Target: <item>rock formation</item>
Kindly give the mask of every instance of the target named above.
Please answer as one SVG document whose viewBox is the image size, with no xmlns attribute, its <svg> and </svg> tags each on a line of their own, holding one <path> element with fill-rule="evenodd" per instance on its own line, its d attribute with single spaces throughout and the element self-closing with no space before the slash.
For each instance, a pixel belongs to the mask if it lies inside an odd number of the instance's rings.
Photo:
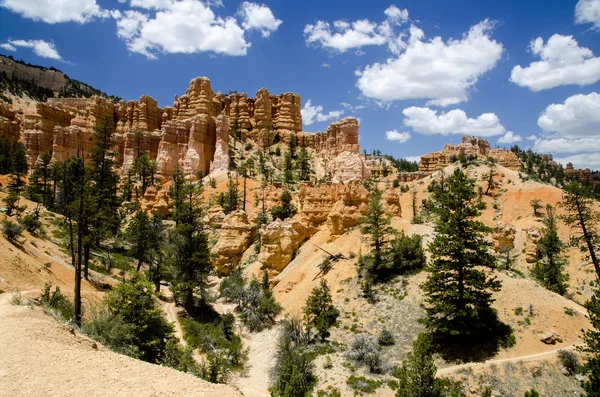
<svg viewBox="0 0 600 397">
<path fill-rule="evenodd" d="M 353 180 L 346 182 L 322 184 L 315 186 L 310 183 L 302 184 L 299 194 L 300 207 L 299 212 L 302 219 L 311 225 L 316 227 L 327 221 L 327 225 L 332 235 L 341 235 L 348 229 L 357 225 L 367 212 L 368 193 L 360 181 Z M 391 191 L 384 194 L 384 202 L 389 213 L 400 217 L 401 211 L 398 194 Z"/>
<path fill-rule="evenodd" d="M 568 179 L 574 179 L 578 180 L 583 183 L 587 183 L 592 182 L 592 174 L 590 168 L 584 169 L 574 169 L 573 163 L 569 162 L 566 167 L 564 171 L 565 171 L 565 176 Z"/>
<path fill-rule="evenodd" d="M 233 266 L 237 265 L 241 256 L 251 244 L 254 239 L 256 228 L 255 224 L 249 221 L 247 213 L 243 211 L 235 211 L 226 216 L 221 226 L 218 240 L 213 247 L 211 253 L 215 256 L 213 262 L 219 269 L 222 273 L 227 274 Z"/>
<path fill-rule="evenodd" d="M 192 80 L 184 95 L 175 96 L 173 106 L 161 109 L 153 98 L 144 95 L 137 101 L 120 101 L 116 104 L 103 97 L 81 98 L 52 98 L 38 105 L 36 114 L 26 116 L 23 122 L 23 139 L 27 148 L 29 164 L 33 166 L 41 152 L 53 150 L 53 161 L 63 161 L 75 154 L 87 154 L 93 143 L 93 133 L 103 119 L 114 122 L 116 163 L 124 175 L 129 170 L 139 154 L 146 152 L 155 163 L 159 178 L 168 179 L 179 165 L 188 177 L 193 179 L 200 173 L 204 175 L 229 168 L 229 137 L 233 128 L 239 128 L 242 135 L 255 140 L 258 145 L 269 145 L 280 142 L 288 142 L 294 137 L 298 145 L 314 149 L 317 158 L 323 160 L 322 175 L 330 174 L 334 182 L 367 177 L 369 172 L 358 146 L 358 121 L 354 118 L 347 118 L 331 124 L 325 132 L 314 133 L 302 132 L 301 97 L 291 92 L 273 96 L 263 87 L 253 99 L 242 93 L 222 94 L 213 92 L 208 78 L 200 77 Z M 0 109 L 0 133 L 11 135 L 18 129 L 17 117 L 5 104 Z"/>
<path fill-rule="evenodd" d="M 540 253 L 538 243 L 541 238 L 541 234 L 539 229 L 531 227 L 525 230 L 526 235 L 525 254 L 525 258 L 527 263 L 535 263 L 540 257 Z"/>
<path fill-rule="evenodd" d="M 503 253 L 506 249 L 510 250 L 514 249 L 514 243 L 516 231 L 515 227 L 513 225 L 503 222 L 497 222 L 497 223 L 494 229 L 493 237 L 495 250 L 500 253 Z"/>
<path fill-rule="evenodd" d="M 8 137 L 11 141 L 15 142 L 19 139 L 20 125 L 20 120 L 16 111 L 11 110 L 10 104 L 7 103 L 0 99 L 0 137 Z"/>
<path fill-rule="evenodd" d="M 284 221 L 276 220 L 267 225 L 263 225 L 260 230 L 261 246 L 261 251 L 257 260 L 269 269 L 274 273 L 279 273 L 287 266 L 292 259 L 295 251 L 304 241 L 314 234 L 315 229 L 294 218 L 289 218 Z"/>
<path fill-rule="evenodd" d="M 453 163 L 456 156 L 463 155 L 468 157 L 472 155 L 479 157 L 491 157 L 498 161 L 500 165 L 510 169 L 517 170 L 520 166 L 520 161 L 514 152 L 503 149 L 491 149 L 488 141 L 484 139 L 470 136 L 463 136 L 461 144 L 446 144 L 442 151 L 425 155 L 420 158 L 419 171 L 424 172 L 434 172 L 444 168 Z"/>
</svg>

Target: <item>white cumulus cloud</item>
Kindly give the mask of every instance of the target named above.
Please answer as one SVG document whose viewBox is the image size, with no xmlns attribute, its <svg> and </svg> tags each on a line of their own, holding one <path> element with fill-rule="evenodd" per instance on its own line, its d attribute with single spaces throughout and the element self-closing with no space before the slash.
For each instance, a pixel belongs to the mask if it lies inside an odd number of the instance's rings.
<svg viewBox="0 0 600 397">
<path fill-rule="evenodd" d="M 146 11 L 128 10 L 115 16 L 117 20 L 117 33 L 126 43 L 130 51 L 142 54 L 151 59 L 156 59 L 159 53 L 183 53 L 188 54 L 202 52 L 235 56 L 245 56 L 251 43 L 246 40 L 245 34 L 248 30 L 255 29 L 260 31 L 263 37 L 267 37 L 278 28 L 282 21 L 275 18 L 268 6 L 247 2 L 242 3 L 237 13 L 242 19 L 241 25 L 234 16 L 222 17 L 216 15 L 211 7 L 223 6 L 220 1 L 180 0 L 131 0 L 130 5 Z"/>
<path fill-rule="evenodd" d="M 0 48 L 4 48 L 2 49 L 9 51 L 13 51 L 13 52 L 17 50 L 16 47 L 15 47 L 9 43 L 2 43 L 1 45 L 0 43 Z"/>
<path fill-rule="evenodd" d="M 393 4 L 384 11 L 386 19 L 382 23 L 373 22 L 367 19 L 363 19 L 351 22 L 343 20 L 337 20 L 332 23 L 320 20 L 313 24 L 309 24 L 305 26 L 304 31 L 307 45 L 314 45 L 332 51 L 342 53 L 352 49 L 359 50 L 354 52 L 358 55 L 364 54 L 359 48 L 366 46 L 379 46 L 387 44 L 391 49 L 399 46 L 398 41 L 398 36 L 394 29 L 408 21 L 408 10 L 404 9 L 400 9 Z"/>
<path fill-rule="evenodd" d="M 588 168 L 592 170 L 600 170 L 600 153 L 592 153 L 588 154 L 579 154 L 563 157 L 555 157 L 553 160 L 565 166 L 569 163 L 573 163 L 574 168 Z"/>
<path fill-rule="evenodd" d="M 421 156 L 408 156 L 404 159 L 410 162 L 420 162 Z"/>
<path fill-rule="evenodd" d="M 593 24 L 594 29 L 600 30 L 600 0 L 579 0 L 576 6 L 575 11 L 575 22 L 579 24 L 586 24 L 590 23 Z"/>
<path fill-rule="evenodd" d="M 57 60 L 62 60 L 62 58 L 56 49 L 55 44 L 51 42 L 47 42 L 43 40 L 9 40 L 8 42 L 1 45 L 2 48 L 12 51 L 16 51 L 16 47 L 29 48 L 33 50 L 35 54 L 41 57 L 46 58 Z"/>
<path fill-rule="evenodd" d="M 556 133 L 558 136 L 570 138 L 577 138 L 595 136 L 600 136 L 600 94 L 593 92 L 588 95 L 578 94 L 567 98 L 563 104 L 552 104 L 547 107 L 538 119 L 538 124 L 543 131 L 547 133 Z"/>
<path fill-rule="evenodd" d="M 530 43 L 530 48 L 533 54 L 540 57 L 542 61 L 534 62 L 524 68 L 519 65 L 512 69 L 510 80 L 520 86 L 527 87 L 534 91 L 539 91 L 565 85 L 587 85 L 592 84 L 600 80 L 600 57 L 595 57 L 590 49 L 579 46 L 576 40 L 571 36 L 563 36 L 555 33 L 545 44 L 543 38 L 539 37 Z"/>
<path fill-rule="evenodd" d="M 74 22 L 82 24 L 86 23 L 96 17 L 104 18 L 109 16 L 108 11 L 101 9 L 95 0 L 0 0 L 0 6 L 21 15 L 22 17 L 51 24 L 67 22 Z"/>
<path fill-rule="evenodd" d="M 263 37 L 269 37 L 272 32 L 276 31 L 283 21 L 276 18 L 270 8 L 264 5 L 248 2 L 246 1 L 241 4 L 239 12 L 243 17 L 242 27 L 247 30 L 254 29 L 259 30 Z"/>
<path fill-rule="evenodd" d="M 310 99 L 305 103 L 305 104 L 301 111 L 302 118 L 305 125 L 310 125 L 316 122 L 321 122 L 329 120 L 337 119 L 343 115 L 344 111 L 342 110 L 331 111 L 327 113 L 323 113 L 323 106 L 319 105 L 313 106 Z"/>
<path fill-rule="evenodd" d="M 398 46 L 397 51 L 403 51 L 396 57 L 389 59 L 384 63 L 375 63 L 357 71 L 358 80 L 356 84 L 364 96 L 386 102 L 410 99 L 430 99 L 428 105 L 446 106 L 467 101 L 470 88 L 475 84 L 480 76 L 493 68 L 504 53 L 502 44 L 490 38 L 494 25 L 492 21 L 484 20 L 471 28 L 461 39 L 450 39 L 444 42 L 441 37 L 435 37 L 429 40 L 424 39 L 425 33 L 414 25 L 410 28 L 408 41 L 402 49 L 402 42 Z"/>
<path fill-rule="evenodd" d="M 425 107 L 410 107 L 402 111 L 406 117 L 404 123 L 407 127 L 412 127 L 414 131 L 422 134 L 429 135 L 442 134 L 440 135 L 462 134 L 473 135 L 482 137 L 486 137 L 504 134 L 505 130 L 496 114 L 492 113 L 485 113 L 476 118 L 469 118 L 464 111 L 460 109 L 456 109 L 438 114 L 438 111 Z"/>
<path fill-rule="evenodd" d="M 390 130 L 385 132 L 385 136 L 387 140 L 391 141 L 395 141 L 400 143 L 404 143 L 408 141 L 411 137 L 411 136 L 409 132 L 401 132 L 401 133 L 396 130 Z"/>
<path fill-rule="evenodd" d="M 513 134 L 515 133 L 511 131 L 507 131 L 504 136 L 500 137 L 497 142 L 503 144 L 511 144 L 515 143 L 520 142 L 522 141 L 522 137 L 519 135 Z"/>
</svg>

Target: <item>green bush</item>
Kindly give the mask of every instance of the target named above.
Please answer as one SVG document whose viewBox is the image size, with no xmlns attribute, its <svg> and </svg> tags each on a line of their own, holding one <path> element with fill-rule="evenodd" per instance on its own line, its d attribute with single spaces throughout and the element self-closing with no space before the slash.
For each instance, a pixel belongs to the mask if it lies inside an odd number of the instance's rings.
<svg viewBox="0 0 600 397">
<path fill-rule="evenodd" d="M 393 335 L 389 330 L 385 329 L 384 328 L 378 336 L 378 344 L 381 346 L 388 346 L 393 345 L 395 344 L 395 340 Z"/>
<path fill-rule="evenodd" d="M 287 319 L 283 321 L 282 328 L 278 341 L 275 366 L 272 371 L 273 381 L 270 391 L 272 396 L 279 397 L 297 397 L 310 396 L 313 388 L 317 381 L 314 371 L 313 356 L 306 349 L 307 339 L 297 332 L 302 329 L 302 325 L 299 321 Z"/>
<path fill-rule="evenodd" d="M 91 311 L 82 325 L 82 331 L 91 338 L 99 342 L 105 346 L 118 353 L 127 355 L 136 358 L 140 358 L 140 352 L 137 344 L 134 326 L 127 323 L 121 315 L 114 315 L 109 313 L 104 307 L 100 309 Z"/>
<path fill-rule="evenodd" d="M 271 214 L 274 219 L 279 219 L 283 221 L 288 218 L 292 217 L 296 214 L 297 210 L 292 203 L 292 195 L 288 190 L 284 190 L 280 196 L 281 205 L 277 205 L 271 208 Z"/>
<path fill-rule="evenodd" d="M 198 364 L 193 357 L 192 350 L 189 346 L 185 348 L 181 347 L 177 341 L 173 338 L 167 339 L 164 356 L 161 364 L 182 372 L 189 373 L 203 378 L 203 373 L 202 369 Z"/>
<path fill-rule="evenodd" d="M 136 272 L 132 278 L 124 281 L 116 286 L 112 291 L 108 292 L 106 300 L 106 309 L 112 316 L 120 316 L 132 329 L 135 336 L 134 343 L 139 350 L 140 359 L 150 362 L 159 362 L 165 349 L 167 339 L 172 336 L 172 325 L 164 319 L 161 310 L 156 307 L 153 295 L 154 285 L 145 279 L 140 273 Z"/>
<path fill-rule="evenodd" d="M 382 359 L 380 350 L 376 343 L 370 338 L 364 335 L 361 335 L 355 339 L 350 348 L 346 354 L 348 358 L 362 365 L 366 365 L 372 373 L 380 374 L 386 372 L 388 368 L 388 364 Z"/>
<path fill-rule="evenodd" d="M 42 225 L 42 224 L 38 217 L 34 215 L 30 214 L 29 214 L 21 218 L 20 222 L 23 227 L 29 232 L 33 234 L 34 234 L 39 230 L 41 229 Z"/>
<path fill-rule="evenodd" d="M 577 355 L 575 352 L 567 350 L 558 350 L 558 357 L 561 363 L 567 371 L 571 376 L 577 373 L 580 366 L 579 360 Z"/>
<path fill-rule="evenodd" d="M 54 310 L 58 313 L 63 320 L 68 321 L 73 317 L 74 311 L 73 305 L 67 297 L 61 293 L 60 288 L 57 286 L 53 292 L 51 292 L 52 286 L 51 282 L 46 282 L 40 296 L 40 300 L 45 306 Z"/>
<path fill-rule="evenodd" d="M 2 227 L 2 231 L 7 240 L 13 244 L 18 245 L 20 244 L 20 238 L 22 237 L 22 233 L 24 229 L 22 225 L 15 223 L 7 219 L 4 219 Z"/>
<path fill-rule="evenodd" d="M 306 321 L 306 325 L 309 329 L 314 328 L 323 341 L 329 336 L 329 328 L 335 324 L 339 315 L 339 310 L 333 306 L 330 290 L 325 280 L 322 279 L 319 286 L 313 289 L 311 294 L 307 300 L 304 310 Z"/>
<path fill-rule="evenodd" d="M 346 380 L 346 384 L 352 389 L 359 393 L 374 394 L 378 388 L 382 386 L 382 382 L 380 381 L 366 378 L 363 376 L 358 376 L 352 375 Z"/>
</svg>

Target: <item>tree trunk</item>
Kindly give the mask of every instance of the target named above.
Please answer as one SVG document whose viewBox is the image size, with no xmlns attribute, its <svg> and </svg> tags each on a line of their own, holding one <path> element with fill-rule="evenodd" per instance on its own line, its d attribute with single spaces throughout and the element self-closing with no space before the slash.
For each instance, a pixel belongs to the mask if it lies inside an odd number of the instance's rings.
<svg viewBox="0 0 600 397">
<path fill-rule="evenodd" d="M 598 262 L 593 245 L 592 237 L 586 227 L 585 221 L 584 220 L 582 211 L 578 206 L 578 213 L 583 233 L 584 241 L 585 239 L 590 255 L 590 257 L 594 266 L 598 279 L 600 279 L 600 265 Z"/>
<path fill-rule="evenodd" d="M 84 279 L 89 280 L 88 274 L 89 264 L 90 255 L 91 245 L 90 243 L 86 243 L 85 245 L 84 243 Z"/>
<path fill-rule="evenodd" d="M 187 311 L 189 315 L 193 310 L 194 306 L 193 291 L 191 288 L 185 291 L 186 295 L 185 298 L 184 307 L 186 311 Z"/>
<path fill-rule="evenodd" d="M 246 179 L 248 178 L 244 177 L 244 183 L 243 200 L 243 210 L 246 211 Z"/>
</svg>

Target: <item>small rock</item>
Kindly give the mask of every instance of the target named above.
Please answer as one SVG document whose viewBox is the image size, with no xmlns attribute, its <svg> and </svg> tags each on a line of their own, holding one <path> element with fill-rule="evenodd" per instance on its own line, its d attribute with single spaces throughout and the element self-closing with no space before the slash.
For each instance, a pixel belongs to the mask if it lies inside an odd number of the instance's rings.
<svg viewBox="0 0 600 397">
<path fill-rule="evenodd" d="M 541 367 L 537 366 L 533 366 L 535 367 L 531 368 L 531 376 L 534 378 L 540 377 L 542 375 L 542 371 Z"/>
<path fill-rule="evenodd" d="M 560 370 L 562 374 L 566 376 L 570 376 L 570 372 L 564 367 L 560 367 L 562 368 Z"/>
<path fill-rule="evenodd" d="M 582 382 L 586 380 L 585 376 L 584 376 L 580 374 L 575 374 L 574 377 L 577 381 Z"/>
<path fill-rule="evenodd" d="M 97 350 L 98 348 L 97 344 L 96 342 L 92 342 L 92 346 L 91 344 L 92 349 Z"/>
</svg>

